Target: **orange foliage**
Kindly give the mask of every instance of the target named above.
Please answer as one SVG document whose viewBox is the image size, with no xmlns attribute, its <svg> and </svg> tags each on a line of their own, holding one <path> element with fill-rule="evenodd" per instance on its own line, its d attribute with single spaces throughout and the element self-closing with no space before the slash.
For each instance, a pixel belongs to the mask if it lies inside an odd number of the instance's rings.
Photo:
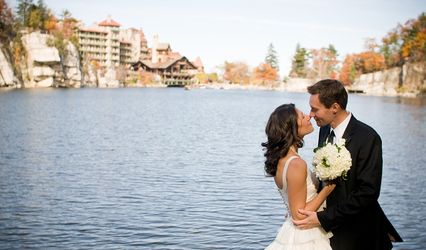
<svg viewBox="0 0 426 250">
<path fill-rule="evenodd" d="M 101 67 L 100 63 L 99 62 L 95 60 L 91 60 L 90 62 L 93 67 L 95 70 L 99 70 Z"/>
<path fill-rule="evenodd" d="M 368 52 L 363 52 L 359 54 L 355 54 L 355 59 L 354 57 L 355 65 L 356 69 L 362 72 L 363 73 L 368 73 L 385 69 L 385 60 L 383 55 L 375 52 L 373 51 L 366 51 Z"/>
<path fill-rule="evenodd" d="M 252 76 L 252 81 L 255 83 L 275 82 L 278 78 L 278 74 L 277 70 L 273 68 L 270 64 L 263 63 L 258 66 L 259 67 L 254 68 Z"/>
<path fill-rule="evenodd" d="M 74 34 L 74 30 L 75 30 L 77 26 L 77 22 L 75 19 L 71 18 L 68 18 L 56 23 L 55 32 L 56 33 L 61 33 L 65 39 L 70 39 L 72 38 Z"/>
<path fill-rule="evenodd" d="M 343 84 L 348 85 L 352 84 L 355 79 L 355 78 L 357 75 L 356 68 L 355 70 L 354 56 L 352 55 L 347 55 L 345 58 L 343 63 L 341 69 L 339 76 L 339 79 Z"/>
<path fill-rule="evenodd" d="M 386 65 L 385 64 L 385 59 L 383 55 L 372 51 L 368 51 L 357 54 L 347 55 L 342 65 L 339 78 L 344 84 L 352 84 L 356 77 L 357 77 L 361 74 L 370 73 L 375 71 L 379 71 L 385 69 Z"/>
<path fill-rule="evenodd" d="M 49 16 L 49 18 L 45 21 L 44 26 L 44 27 L 49 33 L 53 31 L 54 30 L 55 30 L 57 23 L 56 18 L 52 15 L 53 16 Z"/>
<path fill-rule="evenodd" d="M 412 61 L 425 60 L 426 52 L 426 27 L 425 27 L 414 36 L 411 40 L 407 40 L 404 44 L 401 50 L 402 57 L 405 58 L 411 59 Z"/>
<path fill-rule="evenodd" d="M 382 39 L 383 44 L 382 49 L 386 59 L 387 67 L 400 66 L 407 61 L 414 62 L 426 60 L 426 14 L 422 13 L 417 19 L 412 19 L 408 21 L 403 25 L 399 25 L 389 33 L 386 37 Z"/>
</svg>

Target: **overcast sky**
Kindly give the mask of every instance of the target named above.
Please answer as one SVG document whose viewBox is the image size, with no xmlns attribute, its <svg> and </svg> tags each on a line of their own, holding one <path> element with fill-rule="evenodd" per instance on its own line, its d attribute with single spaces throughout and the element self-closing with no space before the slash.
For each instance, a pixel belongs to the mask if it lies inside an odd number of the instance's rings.
<svg viewBox="0 0 426 250">
<path fill-rule="evenodd" d="M 242 61 L 254 67 L 264 61 L 269 43 L 273 43 L 280 61 L 280 72 L 282 76 L 288 74 L 297 43 L 306 48 L 321 48 L 333 43 L 342 60 L 346 54 L 362 52 L 366 38 L 374 38 L 378 41 L 399 23 L 403 24 L 410 19 L 417 18 L 421 13 L 426 11 L 426 0 L 293 0 L 214 0 L 210 1 L 194 0 L 54 0 L 44 0 L 46 4 L 58 16 L 65 9 L 69 10 L 74 17 L 83 21 L 87 26 L 105 19 L 109 15 L 124 28 L 142 28 L 151 47 L 153 34 L 158 34 L 160 42 L 170 43 L 172 50 L 179 52 L 190 60 L 200 56 L 207 72 L 216 71 L 217 66 L 223 65 L 224 61 Z M 12 7 L 16 7 L 16 0 L 6 0 Z"/>
</svg>

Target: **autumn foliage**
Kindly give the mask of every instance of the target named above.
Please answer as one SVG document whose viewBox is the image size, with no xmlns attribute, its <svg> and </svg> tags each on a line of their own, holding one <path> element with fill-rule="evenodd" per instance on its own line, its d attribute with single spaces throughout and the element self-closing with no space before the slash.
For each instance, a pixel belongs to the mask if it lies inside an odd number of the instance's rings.
<svg viewBox="0 0 426 250">
<path fill-rule="evenodd" d="M 253 69 L 252 78 L 251 82 L 257 84 L 272 83 L 277 81 L 278 77 L 278 73 L 276 69 L 271 66 L 271 65 L 266 63 L 262 63 L 257 67 Z"/>
<path fill-rule="evenodd" d="M 224 79 L 230 82 L 231 83 L 248 84 L 250 79 L 249 73 L 249 69 L 247 64 L 243 62 L 235 62 L 233 63 L 229 62 L 225 62 L 224 69 Z"/>
<path fill-rule="evenodd" d="M 347 55 L 342 65 L 340 73 L 340 80 L 347 84 L 349 84 L 353 82 L 355 78 L 361 74 L 369 73 L 395 67 L 399 67 L 403 65 L 407 62 L 417 62 L 426 61 L 426 16 L 423 12 L 418 18 L 407 21 L 404 25 L 399 25 L 387 34 L 382 40 L 382 44 L 375 44 L 374 42 L 368 41 L 366 51 L 356 54 Z"/>
</svg>

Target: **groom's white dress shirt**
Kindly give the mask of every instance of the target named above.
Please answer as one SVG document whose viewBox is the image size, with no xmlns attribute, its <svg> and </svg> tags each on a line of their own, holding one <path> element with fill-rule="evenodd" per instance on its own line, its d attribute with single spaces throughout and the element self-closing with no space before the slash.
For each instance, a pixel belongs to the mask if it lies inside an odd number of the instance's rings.
<svg viewBox="0 0 426 250">
<path fill-rule="evenodd" d="M 348 116 L 335 128 L 331 128 L 333 132 L 334 130 L 335 136 L 335 138 L 333 142 L 334 142 L 333 145 L 337 140 L 341 139 L 348 125 L 351 118 L 351 113 L 349 112 Z"/>
</svg>

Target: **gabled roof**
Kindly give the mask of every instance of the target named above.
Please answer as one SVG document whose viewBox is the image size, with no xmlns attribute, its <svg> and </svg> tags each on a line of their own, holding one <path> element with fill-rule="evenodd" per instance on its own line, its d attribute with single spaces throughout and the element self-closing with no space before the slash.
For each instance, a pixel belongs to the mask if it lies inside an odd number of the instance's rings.
<svg viewBox="0 0 426 250">
<path fill-rule="evenodd" d="M 184 60 L 182 61 L 186 61 L 192 68 L 197 69 L 197 67 L 192 64 L 185 56 L 180 56 L 182 57 L 172 59 L 165 62 L 158 63 L 154 64 L 149 60 L 145 60 L 139 61 L 133 64 L 132 66 L 134 66 L 140 63 L 150 69 L 166 69 L 172 66 L 178 62 Z"/>
<path fill-rule="evenodd" d="M 104 26 L 119 27 L 122 25 L 120 24 L 109 17 L 107 17 L 109 18 L 103 21 L 98 24 L 100 26 Z"/>
</svg>

